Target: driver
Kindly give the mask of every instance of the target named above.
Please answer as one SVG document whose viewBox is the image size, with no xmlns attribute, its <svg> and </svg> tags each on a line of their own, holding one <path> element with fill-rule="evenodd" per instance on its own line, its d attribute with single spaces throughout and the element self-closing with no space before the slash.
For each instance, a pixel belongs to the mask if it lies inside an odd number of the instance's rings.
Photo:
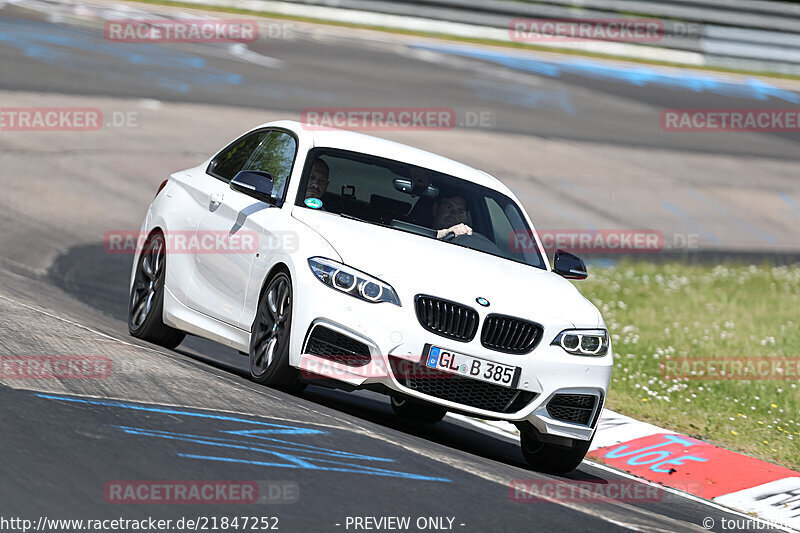
<svg viewBox="0 0 800 533">
<path fill-rule="evenodd" d="M 467 205 L 464 197 L 457 193 L 451 195 L 438 197 L 432 207 L 434 227 L 437 231 L 437 238 L 441 239 L 451 233 L 455 236 L 466 235 L 472 235 L 472 228 L 465 224 L 467 216 Z"/>
</svg>

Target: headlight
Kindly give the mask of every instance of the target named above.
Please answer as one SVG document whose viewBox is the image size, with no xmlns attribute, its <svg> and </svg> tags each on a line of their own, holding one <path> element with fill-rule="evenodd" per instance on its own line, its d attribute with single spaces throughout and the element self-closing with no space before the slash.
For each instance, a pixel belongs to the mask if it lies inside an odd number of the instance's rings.
<svg viewBox="0 0 800 533">
<path fill-rule="evenodd" d="M 608 338 L 608 334 L 606 330 L 564 330 L 552 341 L 551 345 L 559 345 L 567 352 L 574 355 L 593 356 L 602 356 L 608 353 L 609 343 Z"/>
<path fill-rule="evenodd" d="M 357 270 L 326 258 L 316 257 L 307 260 L 312 271 L 319 280 L 330 287 L 360 299 L 373 303 L 386 302 L 401 306 L 399 299 L 391 286 L 375 278 Z"/>
</svg>

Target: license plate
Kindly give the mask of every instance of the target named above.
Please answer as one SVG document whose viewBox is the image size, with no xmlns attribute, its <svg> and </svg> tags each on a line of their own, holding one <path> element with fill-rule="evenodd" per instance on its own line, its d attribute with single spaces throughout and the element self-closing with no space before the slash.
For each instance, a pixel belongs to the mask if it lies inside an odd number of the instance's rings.
<svg viewBox="0 0 800 533">
<path fill-rule="evenodd" d="M 426 354 L 425 365 L 430 368 L 510 388 L 516 387 L 521 372 L 520 368 L 488 361 L 464 354 L 438 347 L 431 346 Z"/>
</svg>

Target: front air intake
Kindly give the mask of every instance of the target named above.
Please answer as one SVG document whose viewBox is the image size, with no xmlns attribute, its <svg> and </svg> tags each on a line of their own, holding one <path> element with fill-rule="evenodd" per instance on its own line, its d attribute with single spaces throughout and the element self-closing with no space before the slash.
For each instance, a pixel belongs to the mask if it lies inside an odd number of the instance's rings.
<svg viewBox="0 0 800 533">
<path fill-rule="evenodd" d="M 455 403 L 483 410 L 506 414 L 519 411 L 536 398 L 536 393 L 509 388 L 430 368 L 423 365 L 394 357 L 390 357 L 393 374 L 401 385 L 418 392 Z"/>
<path fill-rule="evenodd" d="M 367 365 L 372 360 L 368 346 L 356 339 L 323 326 L 317 325 L 312 330 L 306 343 L 304 353 L 314 355 L 331 360 L 335 362 L 355 367 Z"/>
<path fill-rule="evenodd" d="M 596 423 L 596 418 L 592 421 L 592 415 L 599 399 L 596 395 L 574 394 L 557 394 L 547 403 L 547 412 L 552 418 L 563 421 L 568 422 L 585 425 L 589 425 L 591 421 Z"/>
</svg>

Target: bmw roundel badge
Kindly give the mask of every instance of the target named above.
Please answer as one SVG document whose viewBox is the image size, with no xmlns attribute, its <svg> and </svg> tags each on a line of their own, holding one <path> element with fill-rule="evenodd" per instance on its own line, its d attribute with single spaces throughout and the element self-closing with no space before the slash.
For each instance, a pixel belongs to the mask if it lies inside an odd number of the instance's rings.
<svg viewBox="0 0 800 533">
<path fill-rule="evenodd" d="M 476 298 L 476 302 L 480 305 L 484 307 L 488 307 L 490 305 L 489 301 L 485 298 L 481 297 L 477 297 L 479 298 Z"/>
</svg>

